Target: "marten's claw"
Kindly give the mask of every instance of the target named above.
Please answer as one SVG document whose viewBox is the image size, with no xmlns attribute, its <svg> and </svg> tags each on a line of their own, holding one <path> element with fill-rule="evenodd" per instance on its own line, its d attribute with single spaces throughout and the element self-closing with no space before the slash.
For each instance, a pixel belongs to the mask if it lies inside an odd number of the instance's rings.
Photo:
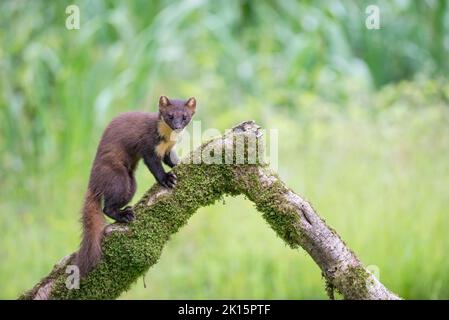
<svg viewBox="0 0 449 320">
<path fill-rule="evenodd" d="M 177 178 L 175 174 L 171 172 L 170 172 L 166 174 L 164 184 L 165 182 L 165 186 L 169 188 L 174 188 L 177 182 Z"/>
<path fill-rule="evenodd" d="M 134 220 L 135 220 L 135 218 L 134 213 L 130 212 L 129 212 L 125 214 L 124 214 L 123 218 L 124 222 L 128 223 Z"/>
<path fill-rule="evenodd" d="M 128 206 L 121 210 L 120 215 L 120 222 L 128 223 L 134 220 L 135 218 L 134 212 L 130 206 Z"/>
</svg>

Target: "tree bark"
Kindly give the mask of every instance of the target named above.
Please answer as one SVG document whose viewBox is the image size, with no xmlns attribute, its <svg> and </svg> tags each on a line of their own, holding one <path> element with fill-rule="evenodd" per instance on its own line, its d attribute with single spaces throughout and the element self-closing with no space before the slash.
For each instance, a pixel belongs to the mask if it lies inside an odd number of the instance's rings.
<svg viewBox="0 0 449 320">
<path fill-rule="evenodd" d="M 51 272 L 30 290 L 21 295 L 19 299 L 109 299 L 116 298 L 157 262 L 164 246 L 172 234 L 178 231 L 198 208 L 214 203 L 225 195 L 234 195 L 243 194 L 253 202 L 276 233 L 292 248 L 302 247 L 312 258 L 320 268 L 325 279 L 327 292 L 332 299 L 334 288 L 346 299 L 399 299 L 399 297 L 383 286 L 362 264 L 353 252 L 349 249 L 336 232 L 329 227 L 317 214 L 308 202 L 288 188 L 268 167 L 261 155 L 264 153 L 262 131 L 253 121 L 247 121 L 235 127 L 223 136 L 210 140 L 192 152 L 173 170 L 178 177 L 178 184 L 172 191 L 155 184 L 134 207 L 137 219 L 129 225 L 111 224 L 106 227 L 103 243 L 103 258 L 99 265 L 90 273 L 80 281 L 79 288 L 68 289 L 66 283 L 69 276 L 67 267 L 70 266 L 76 253 L 69 255 L 56 264 Z M 244 141 L 244 154 L 236 152 L 237 141 Z M 206 156 L 215 155 L 214 161 L 205 161 Z M 256 162 L 249 161 L 251 155 L 256 155 Z"/>
</svg>

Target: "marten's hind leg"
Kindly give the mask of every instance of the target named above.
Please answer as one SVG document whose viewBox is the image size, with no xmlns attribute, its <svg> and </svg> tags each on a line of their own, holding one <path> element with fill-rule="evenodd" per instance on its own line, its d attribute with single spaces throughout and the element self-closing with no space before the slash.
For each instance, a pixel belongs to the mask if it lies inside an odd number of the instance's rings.
<svg viewBox="0 0 449 320">
<path fill-rule="evenodd" d="M 133 173 L 131 173 L 129 174 L 130 178 L 130 187 L 129 191 L 131 195 L 131 199 L 128 202 L 130 201 L 135 193 L 137 186 L 135 178 Z M 120 210 L 120 212 L 121 214 L 127 216 L 131 216 L 133 221 L 134 219 L 134 212 L 131 206 L 127 206 Z"/>
<path fill-rule="evenodd" d="M 108 184 L 103 194 L 104 200 L 104 205 L 103 212 L 108 216 L 118 222 L 124 222 L 126 223 L 134 220 L 134 215 L 133 211 L 130 206 L 122 208 L 131 201 L 136 189 L 136 184 L 133 175 L 128 173 L 129 172 L 124 171 L 123 174 L 115 175 L 112 183 Z"/>
</svg>

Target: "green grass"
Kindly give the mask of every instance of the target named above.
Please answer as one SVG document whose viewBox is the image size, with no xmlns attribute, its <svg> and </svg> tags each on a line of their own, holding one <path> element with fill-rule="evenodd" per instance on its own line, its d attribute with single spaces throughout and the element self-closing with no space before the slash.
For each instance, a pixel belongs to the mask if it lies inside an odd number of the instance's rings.
<svg viewBox="0 0 449 320">
<path fill-rule="evenodd" d="M 265 128 L 279 128 L 279 173 L 288 185 L 306 198 L 367 265 L 378 266 L 382 283 L 404 298 L 448 299 L 449 236 L 446 231 L 449 221 L 449 95 L 446 35 L 449 27 L 444 1 L 422 2 L 402 2 L 378 1 L 384 14 L 381 31 L 369 31 L 364 28 L 364 6 L 358 1 L 319 2 L 286 0 L 281 2 L 185 1 L 176 4 L 166 1 L 79 1 L 82 29 L 70 32 L 64 28 L 64 1 L 49 5 L 44 1 L 3 1 L 0 5 L 0 263 L 0 298 L 14 298 L 46 274 L 57 260 L 76 249 L 80 236 L 79 213 L 97 143 L 104 126 L 118 112 L 135 109 L 154 110 L 158 95 L 185 97 L 196 96 L 200 104 L 196 118 L 202 121 L 202 127 L 223 130 L 246 119 L 254 119 Z M 295 298 L 327 298 L 319 269 L 305 252 L 288 248 L 266 224 L 250 202 L 240 197 L 224 199 L 226 203 L 201 209 L 165 248 L 160 261 L 146 276 L 147 288 L 140 279 L 122 298 Z M 143 165 L 138 168 L 138 198 L 154 181 Z"/>
</svg>

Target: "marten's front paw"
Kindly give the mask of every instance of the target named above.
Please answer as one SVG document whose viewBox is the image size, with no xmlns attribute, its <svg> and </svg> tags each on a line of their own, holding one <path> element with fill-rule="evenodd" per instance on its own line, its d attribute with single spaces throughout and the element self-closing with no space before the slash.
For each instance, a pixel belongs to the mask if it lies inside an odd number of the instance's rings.
<svg viewBox="0 0 449 320">
<path fill-rule="evenodd" d="M 161 184 L 166 187 L 169 188 L 174 188 L 177 182 L 177 178 L 175 174 L 171 172 L 168 173 L 167 172 L 164 178 L 164 179 Z"/>
<path fill-rule="evenodd" d="M 121 210 L 120 211 L 120 222 L 128 223 L 134 220 L 135 218 L 134 212 L 130 206 L 128 206 Z"/>
</svg>

